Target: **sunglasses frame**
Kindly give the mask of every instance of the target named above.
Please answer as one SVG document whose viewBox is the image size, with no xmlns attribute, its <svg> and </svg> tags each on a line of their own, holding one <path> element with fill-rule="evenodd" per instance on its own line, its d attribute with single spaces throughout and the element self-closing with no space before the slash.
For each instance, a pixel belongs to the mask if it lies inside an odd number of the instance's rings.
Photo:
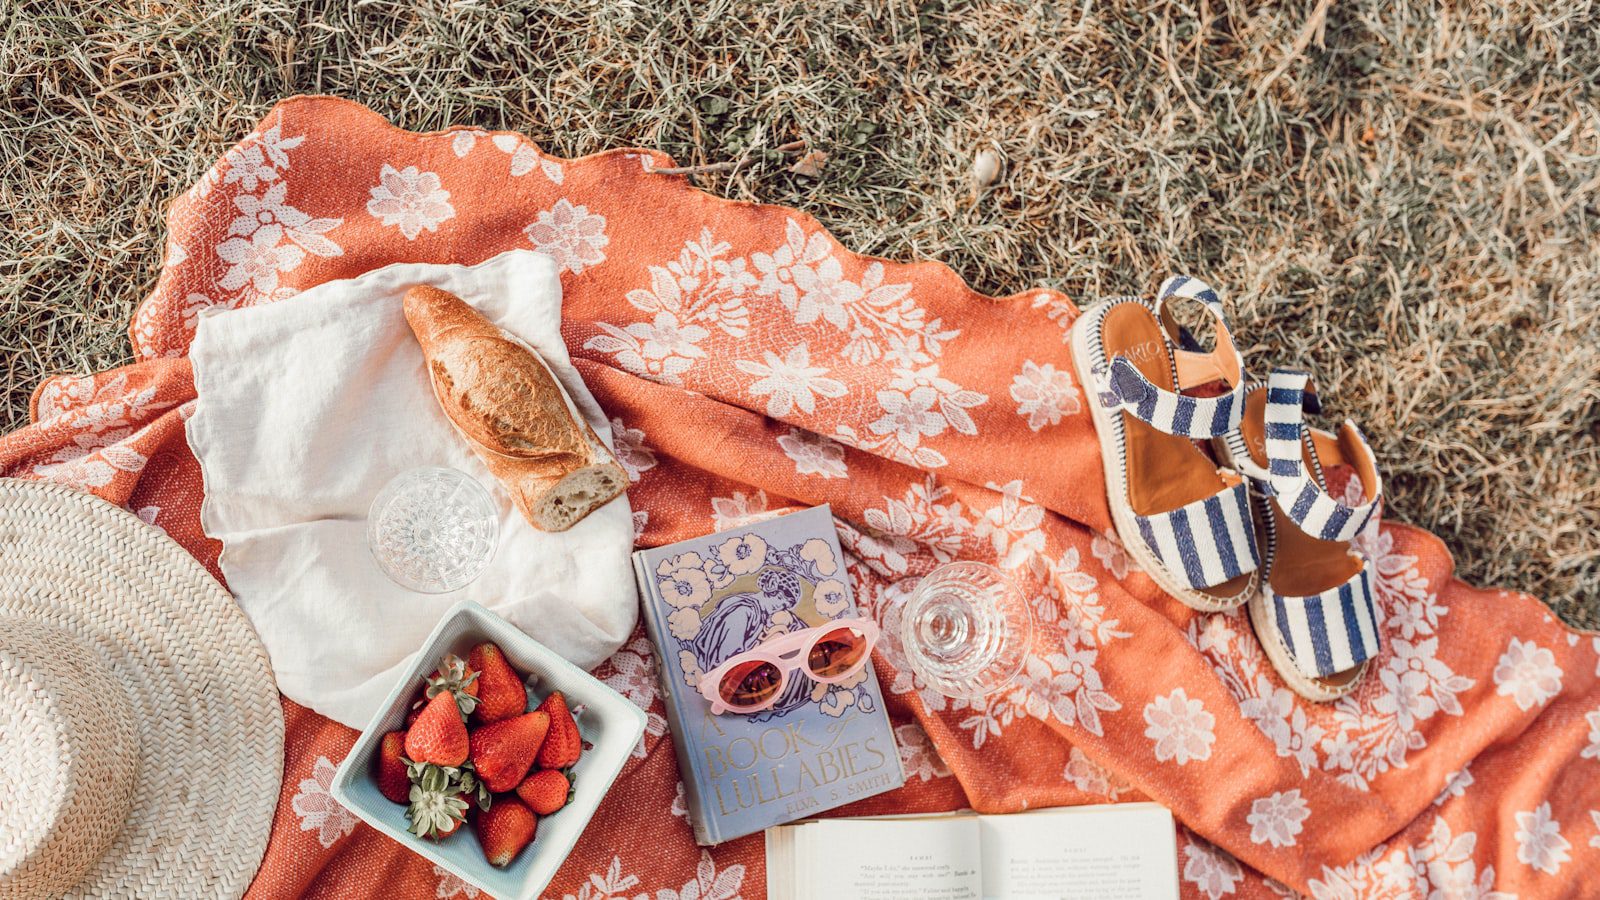
<svg viewBox="0 0 1600 900">
<path fill-rule="evenodd" d="M 868 617 L 853 617 L 836 620 L 770 638 L 745 651 L 736 654 L 700 677 L 698 684 L 699 692 L 711 705 L 711 712 L 717 716 L 727 713 L 754 714 L 772 707 L 787 689 L 792 671 L 802 671 L 814 681 L 824 684 L 835 684 L 853 677 L 867 665 L 880 634 L 879 625 Z M 733 707 L 722 698 L 721 681 L 734 667 L 753 661 L 769 662 L 779 671 L 779 683 L 768 698 L 760 704 L 749 707 Z M 809 668 L 809 655 L 816 643 L 841 627 L 851 628 L 865 640 L 866 648 L 857 662 L 840 674 L 821 678 Z"/>
</svg>

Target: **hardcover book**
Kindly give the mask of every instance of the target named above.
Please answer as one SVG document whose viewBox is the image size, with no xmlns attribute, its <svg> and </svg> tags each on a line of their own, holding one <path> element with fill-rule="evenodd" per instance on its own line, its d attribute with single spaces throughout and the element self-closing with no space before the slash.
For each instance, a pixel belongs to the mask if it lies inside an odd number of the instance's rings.
<svg viewBox="0 0 1600 900">
<path fill-rule="evenodd" d="M 697 843 L 716 844 L 897 788 L 905 780 L 872 663 L 844 682 L 828 685 L 811 680 L 803 670 L 792 672 L 775 704 L 756 714 L 714 714 L 698 688 L 700 675 L 769 638 L 858 615 L 828 506 L 822 506 L 708 536 L 635 553 L 633 559 L 641 591 L 645 624 L 658 650 L 664 699 Z"/>
</svg>

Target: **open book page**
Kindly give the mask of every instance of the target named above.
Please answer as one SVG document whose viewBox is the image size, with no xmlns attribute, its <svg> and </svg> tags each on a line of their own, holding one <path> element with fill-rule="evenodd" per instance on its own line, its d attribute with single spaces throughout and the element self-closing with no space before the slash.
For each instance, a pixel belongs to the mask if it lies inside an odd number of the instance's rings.
<svg viewBox="0 0 1600 900">
<path fill-rule="evenodd" d="M 1057 900 L 1061 898 L 1083 898 L 1095 900 L 1175 900 L 1179 896 L 1173 818 L 1168 810 L 1151 802 L 1097 806 L 1057 808 L 1020 814 L 978 816 L 982 851 L 983 896 L 988 900 Z"/>
<path fill-rule="evenodd" d="M 836 900 L 843 897 L 858 900 L 981 900 L 982 878 L 978 869 L 980 858 L 978 817 L 968 815 L 919 818 L 847 819 L 821 820 L 768 830 L 767 835 L 769 900 Z"/>
</svg>

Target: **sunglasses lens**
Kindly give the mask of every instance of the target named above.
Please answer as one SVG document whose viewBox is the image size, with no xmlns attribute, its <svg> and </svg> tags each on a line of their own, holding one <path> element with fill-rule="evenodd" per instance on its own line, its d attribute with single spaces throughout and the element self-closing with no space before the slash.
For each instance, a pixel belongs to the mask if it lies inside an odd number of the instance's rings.
<svg viewBox="0 0 1600 900">
<path fill-rule="evenodd" d="M 868 652 L 868 643 L 865 636 L 848 627 L 841 627 L 826 634 L 816 641 L 809 653 L 808 664 L 810 671 L 820 677 L 827 678 L 841 675 L 857 665 Z"/>
<path fill-rule="evenodd" d="M 770 699 L 779 689 L 782 680 L 780 671 L 773 663 L 762 660 L 752 660 L 735 666 L 724 675 L 719 686 L 720 695 L 725 703 L 733 709 L 746 709 L 758 706 Z"/>
</svg>

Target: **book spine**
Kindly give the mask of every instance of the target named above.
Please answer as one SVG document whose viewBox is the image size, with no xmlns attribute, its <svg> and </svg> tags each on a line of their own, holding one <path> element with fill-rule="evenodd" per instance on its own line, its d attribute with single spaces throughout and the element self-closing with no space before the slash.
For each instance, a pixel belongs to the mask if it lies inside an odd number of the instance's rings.
<svg viewBox="0 0 1600 900">
<path fill-rule="evenodd" d="M 671 674 L 673 662 L 664 655 L 672 644 L 660 615 L 661 602 L 643 552 L 636 552 L 633 556 L 634 570 L 643 606 L 642 612 L 647 632 L 657 654 L 657 672 L 662 700 L 666 708 L 666 719 L 685 792 L 685 801 L 697 845 L 711 846 L 721 842 L 720 831 L 709 815 L 700 790 L 702 776 L 697 765 L 697 755 L 688 742 L 687 727 L 680 713 L 677 691 L 687 688 L 678 685 Z"/>
</svg>

